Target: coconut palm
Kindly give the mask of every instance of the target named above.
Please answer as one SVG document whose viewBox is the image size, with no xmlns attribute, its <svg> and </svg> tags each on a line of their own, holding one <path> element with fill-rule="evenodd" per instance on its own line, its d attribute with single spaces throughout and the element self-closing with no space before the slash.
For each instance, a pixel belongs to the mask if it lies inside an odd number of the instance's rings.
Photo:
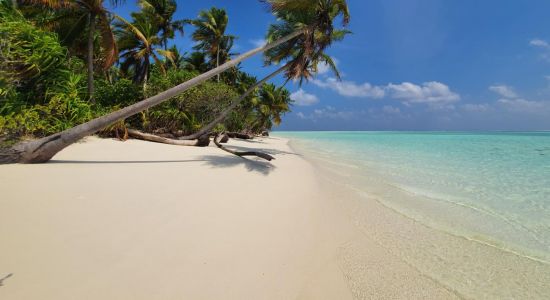
<svg viewBox="0 0 550 300">
<path fill-rule="evenodd" d="M 257 105 L 257 115 L 253 130 L 256 132 L 260 132 L 266 130 L 270 130 L 273 124 L 278 125 L 281 123 L 281 119 L 283 114 L 290 111 L 291 100 L 289 91 L 283 87 L 277 87 L 273 84 L 264 84 L 260 90 Z"/>
<path fill-rule="evenodd" d="M 116 34 L 122 61 L 121 66 L 121 72 L 128 73 L 129 69 L 133 71 L 134 82 L 138 83 L 142 83 L 145 89 L 147 83 L 151 67 L 151 58 L 164 73 L 164 64 L 160 57 L 166 58 L 172 62 L 174 53 L 155 46 L 162 44 L 161 38 L 158 36 L 159 28 L 155 23 L 151 22 L 147 15 L 142 13 L 132 13 L 133 22 L 126 22 L 122 17 L 117 17 L 118 21 L 115 23 L 116 29 Z"/>
<path fill-rule="evenodd" d="M 296 40 L 303 40 L 303 36 L 316 31 L 321 23 L 324 27 L 328 24 L 332 25 L 333 18 L 343 14 L 348 20 L 347 7 L 340 5 L 346 1 L 338 0 L 338 5 L 333 7 L 337 8 L 337 14 L 332 11 L 329 15 L 335 17 L 328 19 L 313 19 L 309 26 L 298 28 L 290 34 L 277 40 L 270 41 L 267 45 L 249 51 L 215 68 L 154 96 L 141 101 L 134 104 L 59 133 L 29 142 L 22 142 L 0 152 L 0 163 L 41 163 L 49 161 L 55 154 L 75 142 L 108 126 L 168 100 L 177 95 L 227 70 L 236 66 L 241 62 L 260 52 L 264 52 L 283 44 L 288 43 L 297 46 Z M 329 0 L 302 0 L 310 4 L 309 8 L 314 12 L 319 11 L 319 2 L 334 2 Z M 271 75 L 287 69 L 286 65 Z M 285 0 L 289 3 L 302 2 L 293 0 Z M 308 7 L 302 5 L 301 9 L 308 9 Z M 236 106 L 236 100 L 231 106 Z M 282 7 L 280 1 L 276 3 Z M 328 14 L 319 14 L 323 16 Z"/>
<path fill-rule="evenodd" d="M 173 18 L 177 8 L 177 2 L 174 0 L 138 0 L 138 3 L 142 9 L 142 12 L 152 18 L 159 28 L 161 32 L 161 43 L 166 51 L 168 48 L 168 39 L 174 38 L 176 32 L 179 32 L 182 36 L 184 33 L 184 20 L 174 20 Z"/>
<path fill-rule="evenodd" d="M 168 68 L 173 68 L 177 70 L 183 69 L 186 63 L 185 57 L 181 53 L 178 48 L 174 45 L 175 46 L 170 47 L 168 51 L 171 52 L 172 56 L 172 60 L 166 61 L 164 62 L 166 63 Z"/>
<path fill-rule="evenodd" d="M 188 22 L 196 27 L 196 29 L 192 35 L 192 39 L 198 43 L 193 48 L 197 50 L 203 51 L 209 55 L 211 60 L 211 64 L 215 63 L 215 68 L 229 59 L 229 52 L 235 38 L 233 35 L 226 35 L 225 33 L 228 23 L 228 16 L 225 10 L 214 7 L 207 11 L 201 11 L 197 19 L 192 20 L 188 20 Z M 218 82 L 220 78 L 218 74 L 217 78 Z"/>
<path fill-rule="evenodd" d="M 201 52 L 193 52 L 189 55 L 184 57 L 185 64 L 184 69 L 190 71 L 195 71 L 202 74 L 203 73 L 208 71 L 208 65 L 207 63 L 205 54 Z"/>
<path fill-rule="evenodd" d="M 110 24 L 110 18 L 113 14 L 106 8 L 103 0 L 26 0 L 22 2 L 43 6 L 63 12 L 68 12 L 74 15 L 86 16 L 87 22 L 75 22 L 78 26 L 86 25 L 87 28 L 75 28 L 71 32 L 83 32 L 87 29 L 88 33 L 87 46 L 87 66 L 88 76 L 87 80 L 88 86 L 88 93 L 91 101 L 94 102 L 93 96 L 94 92 L 94 40 L 97 28 L 101 36 L 101 47 L 105 58 L 103 66 L 106 70 L 116 62 L 118 55 L 115 39 Z M 124 2 L 124 0 L 110 0 L 109 2 L 113 7 Z"/>
</svg>

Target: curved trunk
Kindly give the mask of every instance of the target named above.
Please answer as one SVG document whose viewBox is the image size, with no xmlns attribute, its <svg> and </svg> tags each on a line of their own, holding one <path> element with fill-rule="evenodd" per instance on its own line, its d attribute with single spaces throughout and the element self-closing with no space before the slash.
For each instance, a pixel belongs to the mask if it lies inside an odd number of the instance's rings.
<svg viewBox="0 0 550 300">
<path fill-rule="evenodd" d="M 129 106 L 56 134 L 37 140 L 29 142 L 22 142 L 7 150 L 0 151 L 0 163 L 41 163 L 49 161 L 54 155 L 66 147 L 86 136 L 90 135 L 112 124 L 166 101 L 190 88 L 195 86 L 230 68 L 234 67 L 242 61 L 260 52 L 265 51 L 290 40 L 304 33 L 305 29 L 295 32 L 272 43 L 252 50 L 214 69 L 193 78 L 187 81 L 156 95 Z"/>
<path fill-rule="evenodd" d="M 230 112 L 234 109 L 248 96 L 257 88 L 259 87 L 269 80 L 288 68 L 290 65 L 285 65 L 256 83 L 252 86 L 243 94 L 237 99 L 227 108 L 215 119 L 197 132 L 188 136 L 181 137 L 178 139 L 185 140 L 189 140 L 196 139 L 201 136 L 211 131 L 214 127 L 225 119 Z"/>
<path fill-rule="evenodd" d="M 94 76 L 93 78 L 94 72 L 93 62 L 94 48 L 94 42 L 95 24 L 96 14 L 90 11 L 89 18 L 89 29 L 87 47 L 87 79 L 88 95 L 91 103 L 95 103 L 94 94 Z"/>
</svg>

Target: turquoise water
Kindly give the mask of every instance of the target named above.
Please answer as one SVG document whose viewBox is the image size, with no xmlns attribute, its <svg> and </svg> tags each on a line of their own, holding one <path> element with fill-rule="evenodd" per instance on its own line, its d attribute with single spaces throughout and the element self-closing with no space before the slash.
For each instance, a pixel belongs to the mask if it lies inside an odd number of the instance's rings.
<svg viewBox="0 0 550 300">
<path fill-rule="evenodd" d="M 338 173 L 350 186 L 366 195 L 377 197 L 383 204 L 430 227 L 496 247 L 532 259 L 546 263 L 550 262 L 550 132 L 500 132 L 478 133 L 457 132 L 453 133 L 444 132 L 276 132 L 279 136 L 291 138 L 292 146 L 321 162 L 326 168 Z"/>
</svg>

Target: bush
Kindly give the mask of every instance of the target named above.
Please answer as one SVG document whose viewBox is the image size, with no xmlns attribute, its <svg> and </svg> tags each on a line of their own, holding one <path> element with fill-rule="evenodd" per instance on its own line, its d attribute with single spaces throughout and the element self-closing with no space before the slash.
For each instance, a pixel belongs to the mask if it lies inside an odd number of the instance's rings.
<svg viewBox="0 0 550 300">
<path fill-rule="evenodd" d="M 125 78 L 121 78 L 112 84 L 105 80 L 97 80 L 96 83 L 95 98 L 98 104 L 105 106 L 126 106 L 137 102 L 143 99 L 143 94 L 142 87 L 133 83 L 131 80 Z"/>
<path fill-rule="evenodd" d="M 0 136 L 5 135 L 18 137 L 27 135 L 38 136 L 43 136 L 59 132 L 90 120 L 93 116 L 92 109 L 88 102 L 82 100 L 80 96 L 82 93 L 80 85 L 81 79 L 81 75 L 72 75 L 69 81 L 66 82 L 67 86 L 62 90 L 54 93 L 48 94 L 49 102 L 43 105 L 39 104 L 22 109 L 16 113 L 13 112 L 4 116 L 0 116 Z"/>
<path fill-rule="evenodd" d="M 215 118 L 237 95 L 234 89 L 226 84 L 209 81 L 190 89 L 175 97 L 171 100 L 164 103 L 145 112 L 142 117 L 142 126 L 145 130 L 150 131 L 160 130 L 169 132 L 173 132 L 182 130 L 186 135 L 195 132 Z M 150 97 L 190 79 L 196 76 L 196 73 L 184 70 L 169 69 L 165 77 L 158 70 L 154 70 L 150 80 L 145 91 L 145 97 Z"/>
<path fill-rule="evenodd" d="M 10 1 L 1 1 L 0 6 L 0 99 L 4 114 L 15 111 L 20 105 L 43 103 L 48 88 L 63 85 L 70 73 L 67 66 L 67 50 L 60 45 L 56 34 L 39 29 L 23 17 L 20 12 L 12 7 Z"/>
</svg>

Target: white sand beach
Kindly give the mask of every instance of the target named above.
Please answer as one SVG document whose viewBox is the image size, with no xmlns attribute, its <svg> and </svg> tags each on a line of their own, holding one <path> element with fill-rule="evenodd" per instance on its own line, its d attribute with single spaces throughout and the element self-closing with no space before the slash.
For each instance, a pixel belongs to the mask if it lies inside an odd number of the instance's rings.
<svg viewBox="0 0 550 300">
<path fill-rule="evenodd" d="M 286 140 L 278 138 L 262 138 L 247 142 L 231 140 L 229 146 L 262 149 L 277 157 L 272 163 L 239 158 L 215 148 L 182 147 L 131 140 L 125 142 L 91 137 L 60 152 L 50 163 L 38 165 L 0 165 L 0 279 L 12 274 L 1 282 L 0 299 L 341 299 L 364 298 L 451 299 L 457 296 L 443 286 L 424 276 L 358 230 L 342 205 L 346 195 L 330 192 L 331 187 L 317 175 L 314 167 L 289 147 Z"/>
</svg>

